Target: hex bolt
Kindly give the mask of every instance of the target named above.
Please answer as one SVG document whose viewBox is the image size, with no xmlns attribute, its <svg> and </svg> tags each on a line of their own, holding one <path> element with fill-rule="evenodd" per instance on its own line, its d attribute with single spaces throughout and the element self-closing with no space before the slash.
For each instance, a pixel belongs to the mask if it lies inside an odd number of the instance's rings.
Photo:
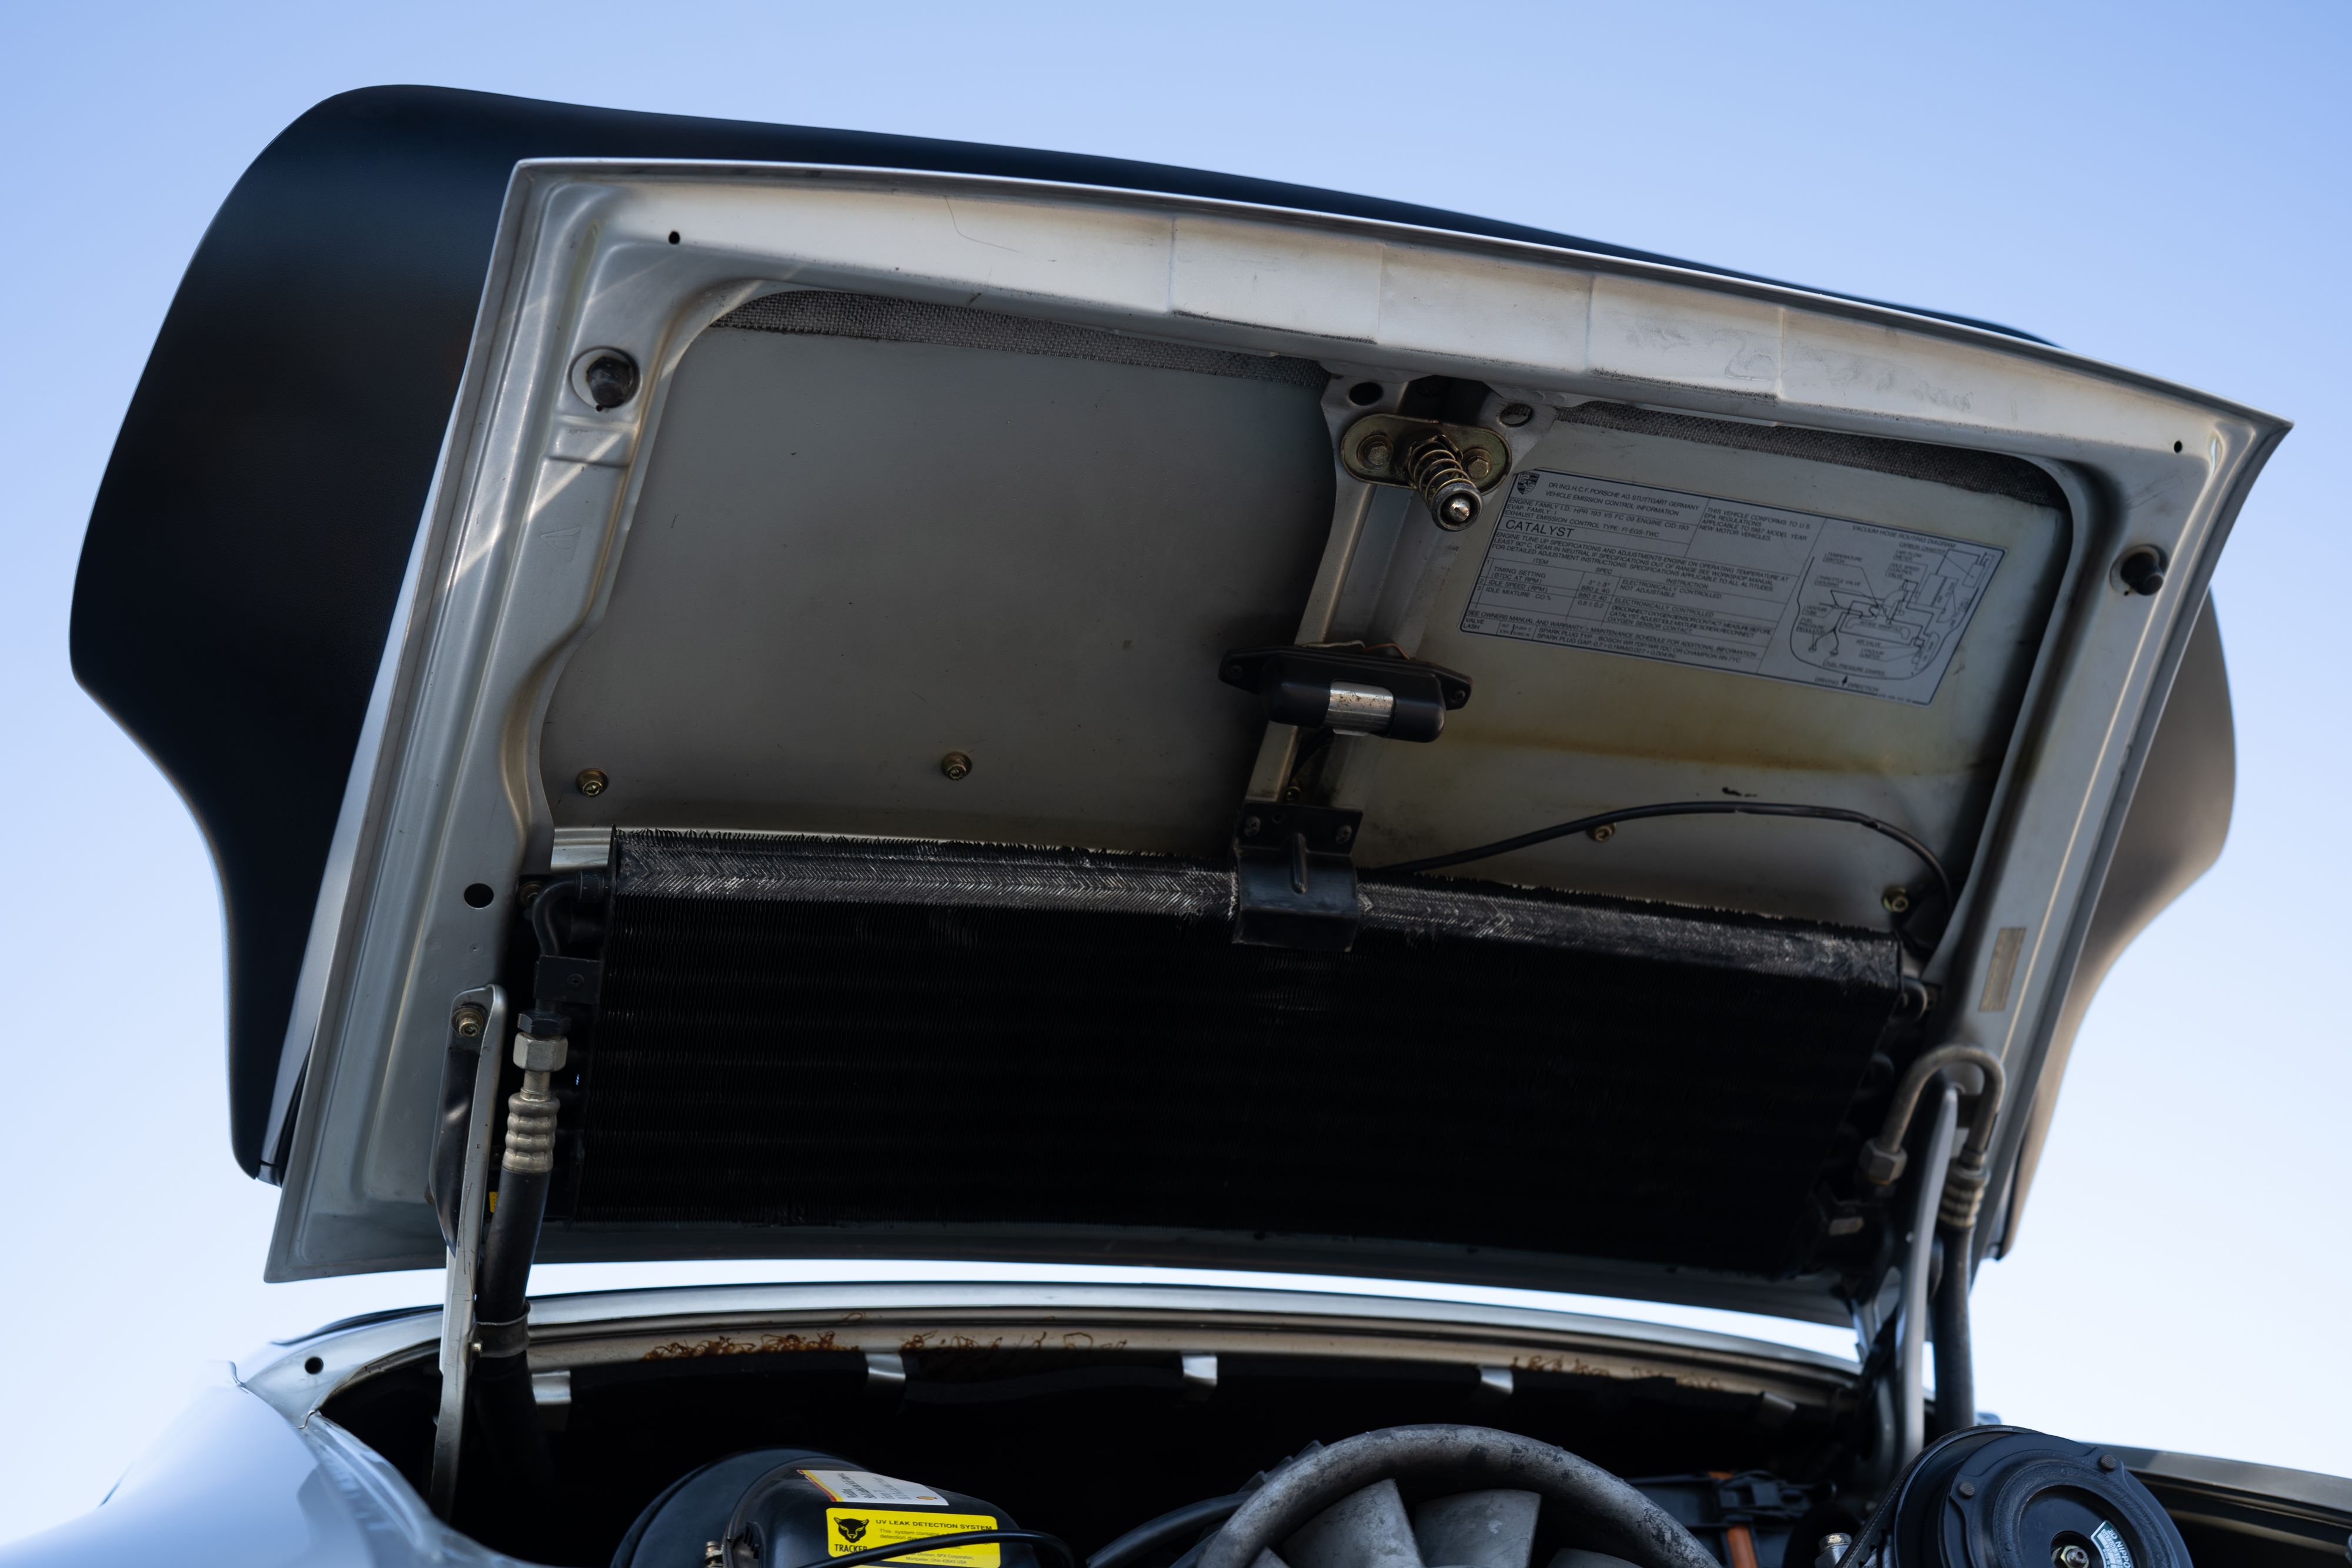
<svg viewBox="0 0 2352 1568">
<path fill-rule="evenodd" d="M 598 354 L 582 372 L 582 381 L 595 408 L 601 412 L 629 402 L 637 390 L 638 373 L 635 361 L 614 350 Z"/>
<path fill-rule="evenodd" d="M 475 1040 L 480 1037 L 487 1024 L 487 1010 L 477 1004 L 467 1004 L 457 1009 L 452 1016 L 451 1023 L 454 1032 L 463 1040 Z"/>
<path fill-rule="evenodd" d="M 1390 468 L 1392 457 L 1392 445 L 1385 436 L 1374 435 L 1363 442 L 1359 448 L 1359 459 L 1360 465 L 1369 470 L 1384 471 Z"/>
<path fill-rule="evenodd" d="M 1882 894 L 1882 906 L 1891 915 L 1900 915 L 1908 912 L 1912 906 L 1912 899 L 1908 889 L 1899 885 L 1887 887 Z"/>
<path fill-rule="evenodd" d="M 1517 427 L 1525 425 L 1532 419 L 1534 412 L 1532 407 L 1525 403 L 1515 402 L 1507 405 L 1500 410 L 1497 417 L 1500 423 L 1507 427 Z"/>
<path fill-rule="evenodd" d="M 1605 842 L 1613 838 L 1616 829 L 1614 823 L 1602 823 L 1587 830 L 1587 836 L 1592 842 Z"/>
<path fill-rule="evenodd" d="M 2053 1552 L 2053 1568 L 2090 1568 L 2091 1557 L 2087 1550 L 2079 1543 L 2068 1542 L 2057 1546 Z"/>
<path fill-rule="evenodd" d="M 2127 550 L 2116 562 L 2116 574 L 2130 591 L 2142 595 L 2153 595 L 2162 588 L 2166 580 L 2167 560 L 2164 553 L 2154 546 L 2141 545 Z"/>
<path fill-rule="evenodd" d="M 940 765 L 941 773 L 950 781 L 960 781 L 969 776 L 972 769 L 972 760 L 967 754 L 961 751 L 950 751 L 942 758 Z"/>
<path fill-rule="evenodd" d="M 1484 481 L 1493 471 L 1492 456 L 1483 449 L 1474 448 L 1465 457 L 1465 468 L 1474 479 Z"/>
<path fill-rule="evenodd" d="M 593 798 L 599 796 L 607 789 L 609 781 L 605 773 L 593 768 L 580 770 L 575 779 L 575 787 L 583 796 Z"/>
</svg>

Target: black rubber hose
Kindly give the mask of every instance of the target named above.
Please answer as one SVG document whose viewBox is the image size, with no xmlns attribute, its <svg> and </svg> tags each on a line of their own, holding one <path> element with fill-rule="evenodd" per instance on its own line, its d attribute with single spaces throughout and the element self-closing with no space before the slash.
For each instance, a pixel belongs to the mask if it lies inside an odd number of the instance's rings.
<svg viewBox="0 0 2352 1568">
<path fill-rule="evenodd" d="M 1178 1539 L 1224 1521 L 1239 1509 L 1251 1494 L 1239 1492 L 1191 1503 L 1164 1514 L 1118 1537 L 1087 1559 L 1087 1568 L 1115 1568 Z"/>
<path fill-rule="evenodd" d="M 552 1464 L 525 1355 L 480 1359 L 472 1372 L 467 1388 L 477 1432 L 483 1438 L 478 1451 L 488 1463 L 489 1485 L 470 1487 L 478 1498 L 485 1491 L 499 1495 L 499 1511 L 509 1518 L 525 1518 L 550 1500 L 553 1490 Z"/>
<path fill-rule="evenodd" d="M 1366 1433 L 1302 1456 L 1273 1474 L 1211 1541 L 1201 1557 L 1201 1568 L 1251 1568 L 1261 1552 L 1274 1548 L 1333 1503 L 1382 1479 L 1428 1476 L 1467 1490 L 1531 1489 L 1568 1515 L 1554 1526 L 1579 1546 L 1622 1557 L 1642 1568 L 1720 1568 L 1719 1563 L 1684 1526 L 1622 1479 L 1559 1448 L 1513 1434 L 1467 1426 L 1429 1425 L 1394 1427 Z"/>
<path fill-rule="evenodd" d="M 551 881 L 544 885 L 530 904 L 530 919 L 541 953 L 547 956 L 560 956 L 562 952 L 560 941 L 553 925 L 555 907 L 559 902 L 572 902 L 582 893 L 582 878 L 577 874 Z"/>
<path fill-rule="evenodd" d="M 1936 1377 L 1935 1419 L 1928 1434 L 1932 1439 L 1977 1425 L 1973 1374 L 1969 1302 L 1973 1226 L 1966 1228 L 1940 1228 L 1944 1263 L 1932 1304 Z"/>
<path fill-rule="evenodd" d="M 484 1359 L 521 1353 L 525 1347 L 520 1328 L 526 1317 L 529 1277 L 541 1229 L 552 1172 L 502 1169 L 496 1205 L 488 1222 L 477 1283 L 477 1322 L 480 1328 Z"/>
</svg>

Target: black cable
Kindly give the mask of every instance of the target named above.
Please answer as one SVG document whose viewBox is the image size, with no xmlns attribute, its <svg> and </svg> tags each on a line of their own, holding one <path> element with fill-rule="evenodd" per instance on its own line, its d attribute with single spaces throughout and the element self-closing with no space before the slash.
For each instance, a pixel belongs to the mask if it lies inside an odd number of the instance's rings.
<svg viewBox="0 0 2352 1568">
<path fill-rule="evenodd" d="M 813 1562 L 803 1568 L 857 1568 L 863 1564 L 880 1563 L 944 1549 L 992 1542 L 1024 1543 L 1056 1553 L 1065 1568 L 1078 1568 L 1078 1561 L 1071 1548 L 1058 1537 L 1039 1531 L 1021 1530 L 987 1530 L 931 1536 L 856 1552 Z"/>
<path fill-rule="evenodd" d="M 561 956 L 561 945 L 553 925 L 553 910 L 559 894 L 568 899 L 576 898 L 581 890 L 581 877 L 575 874 L 551 881 L 544 884 L 531 902 L 530 912 L 530 924 L 543 956 Z"/>
<path fill-rule="evenodd" d="M 1375 869 L 1390 873 L 1412 873 L 1440 869 L 1487 858 L 1578 833 L 1643 819 L 1692 815 L 1759 815 L 1842 821 L 1866 828 L 1904 846 L 1927 868 L 1941 893 L 1947 915 L 1955 907 L 1955 887 L 1940 859 L 1922 841 L 1902 829 L 1862 812 L 1836 807 L 1740 800 L 1669 802 L 1623 809 L 1593 815 L 1473 848 Z"/>
<path fill-rule="evenodd" d="M 1114 1568 L 1166 1543 L 1171 1539 L 1207 1525 L 1221 1523 L 1248 1500 L 1249 1492 L 1239 1492 L 1187 1504 L 1129 1531 L 1100 1549 L 1087 1560 L 1087 1568 Z"/>
</svg>

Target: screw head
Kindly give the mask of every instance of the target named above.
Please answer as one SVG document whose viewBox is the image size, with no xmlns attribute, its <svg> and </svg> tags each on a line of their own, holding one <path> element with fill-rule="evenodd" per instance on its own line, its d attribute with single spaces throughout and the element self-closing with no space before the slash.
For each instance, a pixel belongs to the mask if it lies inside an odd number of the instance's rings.
<svg viewBox="0 0 2352 1568">
<path fill-rule="evenodd" d="M 600 795 L 605 791 L 609 781 L 606 775 L 600 769 L 590 768 L 580 770 L 575 779 L 575 787 L 583 796 L 593 798 Z"/>
<path fill-rule="evenodd" d="M 461 1038 L 468 1040 L 479 1039 L 487 1024 L 487 1010 L 478 1005 L 467 1004 L 457 1009 L 453 1014 L 451 1021 L 453 1030 Z"/>
<path fill-rule="evenodd" d="M 1470 496 L 1458 494 L 1447 498 L 1441 508 L 1438 519 L 1441 525 L 1449 530 L 1457 530 L 1466 527 L 1476 517 L 1477 504 Z"/>
<path fill-rule="evenodd" d="M 1352 841 L 1355 830 L 1351 825 L 1343 824 L 1337 829 L 1334 837 L 1337 843 L 1344 845 Z"/>
<path fill-rule="evenodd" d="M 1616 826 L 1612 823 L 1601 823 L 1587 831 L 1587 837 L 1593 842 L 1606 842 L 1615 835 Z"/>
<path fill-rule="evenodd" d="M 1385 436 L 1374 435 L 1363 442 L 1359 448 L 1359 460 L 1361 466 L 1374 471 L 1385 471 L 1391 466 L 1393 450 L 1391 442 Z"/>
<path fill-rule="evenodd" d="M 1525 425 L 1532 419 L 1534 411 L 1531 406 L 1524 403 L 1514 402 L 1505 406 L 1497 415 L 1499 422 L 1507 427 L 1517 427 Z"/>
<path fill-rule="evenodd" d="M 1889 914 L 1898 915 L 1907 913 L 1912 905 L 1912 897 L 1907 888 L 1897 885 L 1886 888 L 1882 894 L 1882 905 Z"/>
<path fill-rule="evenodd" d="M 1261 833 L 1263 827 L 1262 820 L 1255 814 L 1244 818 L 1242 824 L 1242 835 L 1246 838 L 1255 838 Z"/>
<path fill-rule="evenodd" d="M 582 373 L 582 380 L 594 405 L 600 412 L 625 404 L 634 397 L 638 382 L 637 366 L 626 356 L 612 350 L 595 357 Z"/>
<path fill-rule="evenodd" d="M 960 781 L 968 777 L 973 768 L 972 759 L 967 754 L 961 751 L 950 751 L 942 758 L 940 765 L 942 775 L 951 781 Z"/>
</svg>

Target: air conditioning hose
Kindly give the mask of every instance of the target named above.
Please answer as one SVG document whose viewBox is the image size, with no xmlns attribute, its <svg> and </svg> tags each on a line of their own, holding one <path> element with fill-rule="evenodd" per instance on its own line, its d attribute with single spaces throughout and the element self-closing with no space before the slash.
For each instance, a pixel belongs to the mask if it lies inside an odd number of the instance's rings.
<svg viewBox="0 0 2352 1568">
<path fill-rule="evenodd" d="M 509 1098 L 497 1199 L 488 1222 L 477 1283 L 477 1358 L 471 1384 L 477 1410 L 492 1453 L 525 1493 L 543 1495 L 552 1475 L 528 1371 L 528 1285 L 551 1178 L 558 1106 L 551 1076 L 565 1064 L 569 1020 L 543 1009 L 521 1016 L 514 1046 L 514 1061 L 524 1070 L 522 1087 Z"/>
<path fill-rule="evenodd" d="M 1432 1424 L 1379 1429 L 1307 1453 L 1275 1472 L 1205 1545 L 1199 1568 L 1254 1568 L 1261 1552 L 1276 1547 L 1334 1503 L 1382 1480 L 1428 1478 L 1475 1489 L 1517 1489 L 1533 1491 L 1565 1512 L 1578 1545 L 1622 1557 L 1642 1568 L 1721 1568 L 1717 1559 L 1680 1523 L 1628 1483 L 1561 1448 L 1524 1437 L 1477 1427 Z"/>
</svg>

